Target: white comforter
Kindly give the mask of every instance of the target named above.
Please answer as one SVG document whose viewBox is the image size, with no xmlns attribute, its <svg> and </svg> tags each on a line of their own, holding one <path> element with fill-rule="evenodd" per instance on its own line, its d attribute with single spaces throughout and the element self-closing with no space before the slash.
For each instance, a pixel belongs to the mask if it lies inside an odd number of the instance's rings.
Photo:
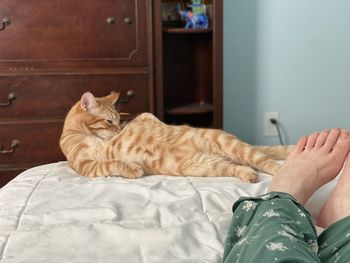
<svg viewBox="0 0 350 263">
<path fill-rule="evenodd" d="M 259 183 L 253 184 L 244 183 L 235 178 L 150 176 L 139 179 L 126 179 L 118 177 L 98 178 L 91 179 L 79 176 L 64 162 L 60 162 L 33 168 L 23 173 L 0 190 L 0 263 L 21 262 L 52 262 L 56 263 L 73 262 L 131 263 L 186 262 L 221 262 L 225 238 L 232 215 L 231 206 L 241 196 L 256 196 L 264 193 L 271 178 L 268 174 L 259 174 Z M 333 185 L 329 184 L 325 189 L 319 192 L 307 206 L 314 216 L 319 210 Z"/>
</svg>

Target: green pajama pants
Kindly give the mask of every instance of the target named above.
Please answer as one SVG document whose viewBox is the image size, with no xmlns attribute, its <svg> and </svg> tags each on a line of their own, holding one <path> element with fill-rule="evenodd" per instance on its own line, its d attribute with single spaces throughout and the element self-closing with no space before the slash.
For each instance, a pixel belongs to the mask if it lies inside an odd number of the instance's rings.
<svg viewBox="0 0 350 263">
<path fill-rule="evenodd" d="M 262 263 L 285 262 L 328 262 L 332 263 L 341 262 L 350 262 L 350 216 L 342 219 L 323 231 L 318 238 L 315 227 L 308 212 L 289 194 L 276 192 L 273 192 L 256 198 L 244 197 L 238 200 L 233 207 L 233 215 L 225 247 L 223 263 L 248 263 L 253 262 Z"/>
</svg>

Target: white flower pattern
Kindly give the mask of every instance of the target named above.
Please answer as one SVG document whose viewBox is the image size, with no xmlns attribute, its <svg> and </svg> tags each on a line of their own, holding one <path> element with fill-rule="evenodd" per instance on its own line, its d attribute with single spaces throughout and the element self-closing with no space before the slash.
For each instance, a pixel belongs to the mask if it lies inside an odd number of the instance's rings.
<svg viewBox="0 0 350 263">
<path fill-rule="evenodd" d="M 305 213 L 300 209 L 298 207 L 298 212 L 301 217 L 306 217 Z"/>
<path fill-rule="evenodd" d="M 270 194 L 267 194 L 260 196 L 261 199 L 266 200 L 270 198 Z"/>
<path fill-rule="evenodd" d="M 243 225 L 245 226 L 238 226 L 235 231 L 236 232 L 236 236 L 238 237 L 242 237 L 243 236 L 247 229 L 247 225 Z"/>
<path fill-rule="evenodd" d="M 253 210 L 256 208 L 257 204 L 256 202 L 252 201 L 245 201 L 244 200 L 242 209 L 248 212 L 248 211 Z"/>
<path fill-rule="evenodd" d="M 271 251 L 282 251 L 282 252 L 288 249 L 282 242 L 270 242 L 264 246 L 266 247 L 266 248 Z"/>
<path fill-rule="evenodd" d="M 241 211 L 240 209 L 241 214 L 234 217 L 236 221 L 236 217 L 241 219 L 244 218 L 243 221 L 237 221 L 234 229 L 233 227 L 233 234 L 236 240 L 235 242 L 236 246 L 247 246 L 254 245 L 256 239 L 261 240 L 264 245 L 264 249 L 275 253 L 273 259 L 273 260 L 278 261 L 281 254 L 287 250 L 293 253 L 291 248 L 294 248 L 300 244 L 299 239 L 303 240 L 304 244 L 306 243 L 308 248 L 313 255 L 318 255 L 319 249 L 321 250 L 329 246 L 325 241 L 322 246 L 318 247 L 318 242 L 316 238 L 311 235 L 311 230 L 306 236 L 304 232 L 297 231 L 301 224 L 302 225 L 309 224 L 309 214 L 303 211 L 302 207 L 290 208 L 292 215 L 297 217 L 293 224 L 287 224 L 289 223 L 281 224 L 277 223 L 272 230 L 268 224 L 267 230 L 269 229 L 266 236 L 259 234 L 264 232 L 265 225 L 263 225 L 258 220 L 253 222 L 248 218 L 255 217 L 260 217 L 270 218 L 277 217 L 284 218 L 284 210 L 279 210 L 279 203 L 275 202 L 269 202 L 269 205 L 267 209 L 257 214 L 245 213 L 256 209 L 260 203 L 254 200 L 246 200 L 242 202 Z M 273 196 L 273 194 L 266 194 L 260 197 L 261 199 L 266 200 Z M 331 247 L 333 253 L 337 253 L 338 248 L 336 247 Z M 348 238 L 350 236 L 350 232 L 346 231 L 343 235 Z M 340 260 L 338 254 L 337 254 L 336 261 Z M 270 234 L 274 239 L 267 238 Z M 260 231 L 255 231 L 253 230 L 259 228 Z M 238 257 L 242 257 L 244 255 L 237 255 Z M 262 238 L 266 238 L 264 243 Z M 255 232 L 255 236 L 251 234 Z M 261 242 L 258 243 L 261 247 Z"/>
<path fill-rule="evenodd" d="M 311 251 L 316 255 L 317 255 L 318 251 L 318 244 L 316 240 L 308 240 L 307 243 Z"/>
<path fill-rule="evenodd" d="M 277 212 L 271 209 L 272 210 L 269 210 L 265 212 L 264 212 L 262 216 L 265 217 L 271 218 L 272 217 L 280 217 L 280 214 Z"/>
</svg>

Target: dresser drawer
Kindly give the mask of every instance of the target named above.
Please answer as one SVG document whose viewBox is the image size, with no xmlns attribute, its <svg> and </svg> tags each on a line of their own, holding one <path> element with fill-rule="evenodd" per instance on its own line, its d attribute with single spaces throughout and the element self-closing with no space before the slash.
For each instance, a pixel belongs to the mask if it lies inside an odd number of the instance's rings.
<svg viewBox="0 0 350 263">
<path fill-rule="evenodd" d="M 0 188 L 7 184 L 10 181 L 23 171 L 24 170 L 0 170 Z"/>
<path fill-rule="evenodd" d="M 34 67 L 45 67 L 49 64 L 59 65 L 73 65 L 78 62 L 91 66 L 93 64 L 127 66 L 147 66 L 147 24 L 149 8 L 146 0 L 73 0 L 48 0 L 25 1 L 21 0 L 0 0 L 0 19 L 7 19 L 8 25 L 0 33 L 0 45 L 1 55 L 0 62 L 21 62 L 30 63 Z"/>
<path fill-rule="evenodd" d="M 18 175 L 24 171 L 29 168 L 31 168 L 31 166 L 25 167 L 10 167 L 4 166 L 0 164 L 0 188 L 7 184 L 7 183 L 13 179 Z"/>
<path fill-rule="evenodd" d="M 1 136 L 0 141 L 2 154 L 0 152 L 0 166 L 6 164 L 17 164 L 21 165 L 26 164 L 34 164 L 55 162 L 61 160 L 66 160 L 60 149 L 59 144 L 59 139 L 62 131 L 63 123 L 64 122 L 52 120 L 48 122 L 41 121 L 21 122 L 12 121 L 8 123 L 4 122 L 0 122 L 0 132 Z M 17 146 L 11 145 L 17 141 L 18 142 Z"/>
<path fill-rule="evenodd" d="M 67 114 L 69 110 L 81 97 L 84 92 L 89 91 L 98 97 L 108 95 L 112 91 L 116 91 L 121 92 L 121 102 L 119 107 L 121 111 L 134 114 L 151 110 L 150 105 L 147 83 L 147 75 L 141 74 L 131 74 L 127 75 L 82 75 L 64 76 L 60 75 L 46 76 L 0 76 L 0 118 L 13 118 L 17 117 L 24 118 L 63 118 Z M 12 96 L 16 98 L 8 98 Z"/>
</svg>

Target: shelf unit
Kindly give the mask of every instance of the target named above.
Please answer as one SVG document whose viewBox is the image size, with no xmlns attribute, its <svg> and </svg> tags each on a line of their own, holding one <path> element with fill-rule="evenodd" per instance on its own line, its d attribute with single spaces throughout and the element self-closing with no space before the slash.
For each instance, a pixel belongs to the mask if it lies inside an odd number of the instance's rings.
<svg viewBox="0 0 350 263">
<path fill-rule="evenodd" d="M 210 24 L 208 29 L 184 29 L 183 25 L 173 26 L 172 27 L 164 25 L 161 12 L 163 3 L 175 3 L 178 1 L 172 0 L 154 1 L 154 48 L 155 72 L 156 115 L 168 124 L 187 124 L 199 127 L 205 127 L 222 128 L 222 13 L 223 5 L 222 0 L 209 0 L 203 2 L 212 9 L 210 17 Z"/>
</svg>

